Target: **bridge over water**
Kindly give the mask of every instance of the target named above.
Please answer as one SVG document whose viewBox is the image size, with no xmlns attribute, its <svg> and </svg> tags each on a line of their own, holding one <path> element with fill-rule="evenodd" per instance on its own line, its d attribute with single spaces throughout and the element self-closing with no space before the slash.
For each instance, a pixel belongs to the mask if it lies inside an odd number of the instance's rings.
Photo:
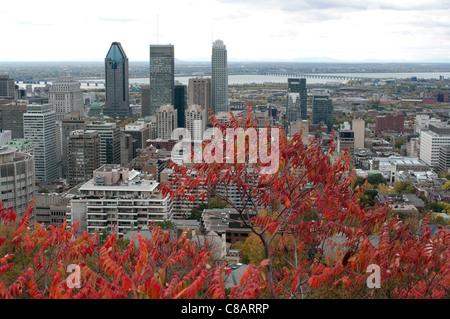
<svg viewBox="0 0 450 319">
<path fill-rule="evenodd" d="M 294 74 L 274 73 L 266 73 L 266 75 L 271 76 L 277 76 L 291 78 L 303 78 L 320 79 L 341 80 L 359 80 L 363 78 L 359 77 L 343 75 L 339 75 L 319 74 Z"/>
</svg>

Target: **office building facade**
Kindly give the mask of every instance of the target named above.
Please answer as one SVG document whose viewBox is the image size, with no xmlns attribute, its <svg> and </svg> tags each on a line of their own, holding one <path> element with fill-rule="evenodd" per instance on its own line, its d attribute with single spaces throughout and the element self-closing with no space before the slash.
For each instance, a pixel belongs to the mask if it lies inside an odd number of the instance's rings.
<svg viewBox="0 0 450 319">
<path fill-rule="evenodd" d="M 23 114 L 24 135 L 24 139 L 32 142 L 34 148 L 35 180 L 41 182 L 50 181 L 58 178 L 56 151 L 56 136 L 55 111 L 52 110 L 51 104 L 31 104 L 27 106 L 27 112 Z"/>
<path fill-rule="evenodd" d="M 93 171 L 100 167 L 100 137 L 97 131 L 93 130 L 75 130 L 70 133 L 67 143 L 67 163 L 68 167 L 67 176 L 67 180 L 70 187 L 72 187 L 90 180 L 93 176 Z"/>
<path fill-rule="evenodd" d="M 185 121 L 185 117 L 183 115 L 185 111 L 187 108 L 187 86 L 179 83 L 176 83 L 174 89 L 174 107 L 177 111 L 177 114 L 181 115 L 177 117 L 177 127 L 184 128 L 186 127 Z"/>
<path fill-rule="evenodd" d="M 320 124 L 322 121 L 327 127 L 329 133 L 333 129 L 334 113 L 334 109 L 332 101 L 329 95 L 314 95 L 312 102 L 312 124 Z"/>
<path fill-rule="evenodd" d="M 158 110 L 156 115 L 157 123 L 157 138 L 164 140 L 170 140 L 174 129 L 177 128 L 177 116 L 178 118 L 177 110 L 171 105 L 162 105 Z"/>
<path fill-rule="evenodd" d="M 299 118 L 303 120 L 307 120 L 307 92 L 306 79 L 304 78 L 288 78 L 288 93 L 298 93 L 300 98 L 299 105 L 300 103 L 299 110 L 299 117 L 294 120 L 295 121 Z"/>
<path fill-rule="evenodd" d="M 160 106 L 165 105 L 174 105 L 174 78 L 175 74 L 174 55 L 174 45 L 150 45 L 150 114 L 147 115 L 155 115 Z"/>
<path fill-rule="evenodd" d="M 70 78 L 61 78 L 52 83 L 48 96 L 49 103 L 52 105 L 52 108 L 55 112 L 55 116 L 57 121 L 61 120 L 67 116 L 73 111 L 78 111 L 83 112 L 84 104 L 83 97 L 83 93 L 81 90 L 79 82 L 74 80 Z"/>
</svg>

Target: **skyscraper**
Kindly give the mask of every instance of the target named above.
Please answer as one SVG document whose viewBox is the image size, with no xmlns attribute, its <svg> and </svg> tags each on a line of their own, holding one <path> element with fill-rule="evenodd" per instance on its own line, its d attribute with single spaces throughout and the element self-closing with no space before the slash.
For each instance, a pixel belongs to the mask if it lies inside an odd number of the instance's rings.
<svg viewBox="0 0 450 319">
<path fill-rule="evenodd" d="M 174 89 L 175 87 L 174 94 L 174 107 L 179 115 L 177 118 L 177 127 L 183 128 L 186 127 L 185 124 L 185 117 L 183 116 L 185 111 L 187 107 L 187 86 L 180 83 L 176 83 Z"/>
<path fill-rule="evenodd" d="M 150 45 L 150 114 L 147 115 L 155 115 L 160 106 L 165 105 L 174 105 L 174 45 Z"/>
<path fill-rule="evenodd" d="M 192 140 L 201 141 L 203 138 L 203 134 L 206 128 L 207 118 L 206 111 L 203 107 L 199 105 L 191 104 L 185 111 L 185 116 L 186 128 L 190 132 Z"/>
<path fill-rule="evenodd" d="M 157 119 L 157 139 L 167 140 L 171 139 L 172 133 L 175 128 L 177 128 L 177 110 L 171 105 L 162 105 L 158 110 L 156 115 Z"/>
<path fill-rule="evenodd" d="M 32 142 L 34 147 L 35 165 L 35 180 L 40 182 L 47 181 L 58 178 L 56 154 L 56 135 L 55 114 L 50 104 L 31 104 L 27 106 L 27 112 L 23 114 L 24 138 Z"/>
<path fill-rule="evenodd" d="M 49 102 L 56 114 L 56 120 L 59 121 L 63 119 L 73 111 L 79 111 L 83 112 L 84 105 L 83 98 L 83 94 L 81 90 L 79 82 L 74 80 L 70 78 L 61 78 L 52 83 L 48 96 Z"/>
<path fill-rule="evenodd" d="M 105 59 L 105 79 L 106 99 L 103 111 L 104 114 L 114 118 L 118 117 L 123 118 L 130 117 L 131 114 L 129 106 L 129 71 L 128 59 L 120 43 L 118 42 L 113 42 Z"/>
<path fill-rule="evenodd" d="M 286 111 L 286 127 L 287 127 L 292 123 L 296 121 L 301 118 L 300 113 L 301 113 L 300 106 L 301 108 L 300 97 L 300 93 L 296 92 L 288 92 L 287 95 L 286 104 L 287 102 Z"/>
<path fill-rule="evenodd" d="M 322 95 L 318 94 L 313 96 L 312 107 L 312 124 L 318 124 L 322 121 L 328 128 L 329 133 L 333 129 L 334 111 L 332 100 L 330 99 L 329 95 Z"/>
<path fill-rule="evenodd" d="M 229 112 L 228 97 L 228 79 L 227 56 L 227 49 L 222 40 L 216 40 L 213 44 L 212 48 L 211 81 L 211 96 L 212 100 L 211 104 L 213 112 L 216 114 L 220 112 Z"/>
<path fill-rule="evenodd" d="M 67 176 L 68 184 L 72 187 L 90 180 L 93 176 L 93 171 L 100 167 L 100 138 L 97 131 L 93 130 L 73 130 L 70 134 L 67 144 L 68 153 L 67 155 L 68 169 Z"/>
<path fill-rule="evenodd" d="M 307 94 L 306 79 L 304 78 L 288 78 L 288 93 L 299 93 L 300 99 L 300 104 L 299 115 L 301 119 L 306 120 L 307 118 Z"/>
</svg>

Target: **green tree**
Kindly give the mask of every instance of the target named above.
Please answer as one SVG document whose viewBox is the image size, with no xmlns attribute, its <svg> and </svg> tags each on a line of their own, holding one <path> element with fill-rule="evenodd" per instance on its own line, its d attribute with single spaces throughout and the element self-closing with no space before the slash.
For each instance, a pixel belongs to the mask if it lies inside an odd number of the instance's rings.
<svg viewBox="0 0 450 319">
<path fill-rule="evenodd" d="M 368 182 L 376 187 L 380 184 L 386 184 L 386 180 L 381 173 L 377 173 L 368 176 Z"/>
</svg>

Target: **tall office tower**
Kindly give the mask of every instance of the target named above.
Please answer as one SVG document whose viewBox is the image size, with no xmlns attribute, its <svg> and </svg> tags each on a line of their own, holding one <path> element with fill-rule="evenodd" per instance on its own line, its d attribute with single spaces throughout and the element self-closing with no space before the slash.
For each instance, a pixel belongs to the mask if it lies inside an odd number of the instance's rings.
<svg viewBox="0 0 450 319">
<path fill-rule="evenodd" d="M 329 95 L 320 95 L 318 94 L 313 96 L 312 107 L 312 124 L 318 124 L 323 121 L 328 128 L 328 133 L 333 129 L 334 111 L 332 100 L 330 99 Z"/>
<path fill-rule="evenodd" d="M 306 120 L 307 118 L 307 94 L 306 79 L 304 78 L 288 78 L 288 93 L 299 93 L 300 99 L 300 110 L 299 115 L 301 119 Z"/>
<path fill-rule="evenodd" d="M 78 111 L 82 112 L 84 107 L 83 94 L 81 90 L 79 82 L 74 80 L 70 78 L 61 78 L 52 83 L 48 96 L 49 102 L 56 114 L 56 120 L 59 121 L 63 119 L 73 111 Z"/>
<path fill-rule="evenodd" d="M 86 124 L 86 129 L 91 130 L 96 130 L 100 137 L 100 164 L 120 164 L 120 134 L 121 136 L 120 128 L 116 127 L 116 123 L 99 120 L 100 121 L 93 121 L 90 123 Z"/>
<path fill-rule="evenodd" d="M 93 130 L 75 130 L 70 133 L 67 143 L 67 165 L 68 163 L 67 179 L 69 186 L 72 187 L 90 180 L 93 176 L 93 171 L 100 167 L 100 137 L 97 131 Z"/>
<path fill-rule="evenodd" d="M 441 146 L 450 146 L 450 125 L 443 123 L 436 123 L 434 124 L 429 124 L 429 130 L 422 129 L 420 133 L 420 152 L 419 150 L 420 159 L 424 161 L 428 165 L 436 169 L 439 165 L 439 155 Z"/>
<path fill-rule="evenodd" d="M 14 79 L 10 78 L 10 76 L 8 75 L 0 75 L 0 97 L 3 98 L 11 99 L 15 99 L 16 94 L 15 93 L 15 84 Z"/>
<path fill-rule="evenodd" d="M 191 104 L 185 112 L 186 125 L 186 129 L 188 129 L 191 135 L 191 139 L 196 140 L 203 140 L 203 134 L 206 128 L 207 118 L 206 112 L 205 108 L 199 105 Z"/>
<path fill-rule="evenodd" d="M 228 97 L 228 79 L 227 56 L 227 49 L 222 40 L 216 40 L 213 44 L 212 48 L 211 77 L 211 106 L 214 113 L 217 114 L 220 112 L 229 112 Z"/>
<path fill-rule="evenodd" d="M 204 78 L 197 76 L 199 77 L 189 79 L 188 86 L 188 104 L 191 105 L 196 104 L 194 105 L 199 105 L 205 109 L 208 117 L 209 115 L 209 110 L 211 110 L 211 78 Z"/>
<path fill-rule="evenodd" d="M 78 130 L 85 130 L 88 120 L 82 116 L 80 111 L 73 111 L 66 117 L 61 120 L 61 138 L 60 136 L 61 146 L 60 144 L 61 151 L 62 173 L 62 177 L 66 177 L 68 169 L 67 158 L 67 141 L 69 138 L 71 131 Z"/>
<path fill-rule="evenodd" d="M 108 116 L 115 118 L 117 117 L 123 119 L 131 116 L 131 112 L 129 106 L 129 68 L 128 59 L 120 43 L 116 42 L 113 42 L 105 59 L 105 79 L 106 99 L 103 113 Z"/>
<path fill-rule="evenodd" d="M 155 115 L 161 105 L 174 105 L 174 77 L 175 73 L 174 58 L 174 45 L 150 45 L 150 115 Z"/>
<path fill-rule="evenodd" d="M 360 148 L 364 148 L 365 144 L 365 121 L 362 119 L 353 119 L 352 122 L 352 130 L 354 133 L 355 144 L 354 147 L 356 149 Z"/>
<path fill-rule="evenodd" d="M 187 107 L 187 86 L 180 83 L 176 83 L 174 87 L 174 107 L 177 111 L 178 116 L 177 117 L 177 127 L 183 128 L 186 127 L 185 124 L 185 117 L 183 116 L 185 111 Z"/>
<path fill-rule="evenodd" d="M 177 126 L 177 110 L 171 105 L 162 105 L 158 110 L 156 114 L 157 122 L 157 138 L 164 140 L 170 140 L 173 131 Z"/>
<path fill-rule="evenodd" d="M 14 102 L 7 104 L 0 104 L 0 125 L 3 130 L 10 130 L 12 139 L 22 138 L 24 137 L 23 122 L 23 114 L 27 112 L 27 104 L 21 104 Z"/>
<path fill-rule="evenodd" d="M 27 112 L 23 114 L 24 139 L 31 141 L 34 147 L 35 165 L 35 180 L 41 182 L 50 181 L 59 177 L 58 176 L 56 154 L 56 136 L 55 113 L 52 109 L 51 104 L 31 104 L 27 106 Z"/>
<path fill-rule="evenodd" d="M 5 146 L 0 149 L 0 200 L 4 205 L 6 207 L 12 207 L 19 216 L 23 214 L 26 210 L 34 197 L 35 186 L 34 163 L 33 155 L 20 152 L 14 147 Z"/>
<path fill-rule="evenodd" d="M 151 115 L 150 108 L 150 86 L 148 85 L 144 85 L 142 86 L 141 87 L 141 116 L 144 117 L 149 116 Z"/>
<path fill-rule="evenodd" d="M 300 105 L 301 107 L 300 100 L 300 93 L 294 92 L 288 92 L 287 94 L 286 117 L 286 127 L 287 127 L 292 123 L 296 121 L 301 118 L 300 113 Z"/>
</svg>

